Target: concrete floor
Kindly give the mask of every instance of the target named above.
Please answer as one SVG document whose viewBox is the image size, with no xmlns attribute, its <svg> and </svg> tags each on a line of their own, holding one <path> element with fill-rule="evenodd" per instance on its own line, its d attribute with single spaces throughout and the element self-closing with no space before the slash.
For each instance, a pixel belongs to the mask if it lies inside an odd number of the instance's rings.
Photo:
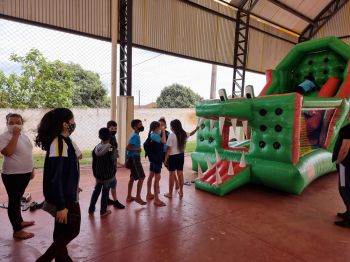
<svg viewBox="0 0 350 262">
<path fill-rule="evenodd" d="M 248 185 L 222 198 L 197 190 L 193 186 L 185 186 L 184 197 L 181 201 L 177 196 L 170 200 L 163 198 L 168 206 L 159 208 L 150 203 L 143 207 L 135 203 L 128 204 L 125 210 L 113 209 L 111 215 L 101 219 L 99 215 L 99 203 L 94 217 L 89 217 L 87 210 L 94 182 L 90 169 L 82 167 L 81 184 L 82 192 L 80 198 L 82 213 L 82 225 L 80 235 L 69 244 L 69 251 L 74 261 L 230 261 L 350 261 L 350 230 L 339 228 L 333 225 L 336 212 L 343 211 L 343 206 L 337 192 L 337 174 L 330 174 L 317 180 L 299 196 L 282 193 L 260 186 Z M 36 235 L 33 239 L 22 241 L 12 240 L 12 232 L 5 208 L 0 210 L 0 261 L 33 261 L 43 253 L 52 242 L 53 220 L 46 212 L 40 210 L 33 212 L 23 212 L 24 219 L 35 219 L 36 225 L 28 229 Z M 121 168 L 118 172 L 118 189 L 121 202 L 125 203 L 128 178 L 128 171 Z M 32 193 L 34 200 L 42 201 L 41 175 L 39 171 L 35 179 L 30 184 L 27 191 Z M 161 193 L 167 192 L 167 172 L 164 171 L 161 183 Z M 0 189 L 0 203 L 8 200 L 1 182 Z M 187 168 L 185 173 L 191 177 L 190 160 L 187 156 L 186 162 Z M 145 183 L 142 195 L 146 194 Z M 149 166 L 145 164 L 145 171 Z"/>
</svg>

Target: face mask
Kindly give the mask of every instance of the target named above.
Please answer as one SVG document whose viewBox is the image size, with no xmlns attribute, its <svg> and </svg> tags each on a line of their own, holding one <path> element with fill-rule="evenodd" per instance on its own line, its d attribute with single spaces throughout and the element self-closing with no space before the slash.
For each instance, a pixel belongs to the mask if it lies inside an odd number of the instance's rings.
<svg viewBox="0 0 350 262">
<path fill-rule="evenodd" d="M 12 133 L 13 133 L 13 129 L 16 127 L 20 129 L 21 131 L 23 129 L 23 125 L 8 125 L 7 127 L 9 132 Z"/>
<path fill-rule="evenodd" d="M 115 136 L 117 132 L 118 131 L 110 131 L 110 134 L 113 136 Z"/>
<path fill-rule="evenodd" d="M 142 126 L 139 128 L 138 128 L 140 132 L 143 132 L 144 131 L 144 127 Z"/>
<path fill-rule="evenodd" d="M 76 124 L 74 123 L 70 123 L 67 128 L 67 132 L 68 130 L 69 134 L 72 134 L 74 131 L 76 127 Z"/>
</svg>

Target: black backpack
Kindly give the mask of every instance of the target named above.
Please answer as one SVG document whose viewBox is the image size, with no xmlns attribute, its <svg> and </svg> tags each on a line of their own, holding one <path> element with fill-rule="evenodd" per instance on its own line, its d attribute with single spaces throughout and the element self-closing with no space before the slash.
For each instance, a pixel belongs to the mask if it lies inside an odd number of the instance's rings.
<svg viewBox="0 0 350 262">
<path fill-rule="evenodd" d="M 150 136 L 149 134 L 146 140 L 143 145 L 143 146 L 145 153 L 145 157 L 147 157 L 152 153 L 151 150 L 151 145 L 152 141 L 150 137 Z"/>
</svg>

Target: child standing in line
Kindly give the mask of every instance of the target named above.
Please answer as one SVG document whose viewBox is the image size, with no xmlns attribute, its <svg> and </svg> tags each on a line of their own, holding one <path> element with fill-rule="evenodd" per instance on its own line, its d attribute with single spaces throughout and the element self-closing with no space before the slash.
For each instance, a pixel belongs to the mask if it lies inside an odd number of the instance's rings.
<svg viewBox="0 0 350 262">
<path fill-rule="evenodd" d="M 183 130 L 181 122 L 177 118 L 170 123 L 172 133 L 169 137 L 167 141 L 167 150 L 166 154 L 165 161 L 168 165 L 169 173 L 169 192 L 163 195 L 169 198 L 172 198 L 173 189 L 174 185 L 174 178 L 176 174 L 179 182 L 179 196 L 183 198 L 183 191 L 184 179 L 183 175 L 184 157 L 184 152 L 186 143 L 188 137 L 196 133 L 199 127 L 197 126 L 192 132 L 188 133 Z"/>
<path fill-rule="evenodd" d="M 110 143 L 112 147 L 112 159 L 117 169 L 119 163 L 117 161 L 119 157 L 118 145 L 116 137 L 117 131 L 117 123 L 112 120 L 107 122 L 107 127 L 109 130 L 111 136 L 109 144 Z M 114 199 L 108 199 L 108 204 L 112 205 L 116 208 L 120 209 L 124 209 L 126 207 L 118 201 L 116 189 L 117 183 L 116 176 L 115 179 L 111 184 L 111 190 L 112 198 Z"/>
<path fill-rule="evenodd" d="M 166 141 L 167 141 L 170 134 L 170 132 L 165 129 L 167 129 L 167 125 L 166 121 L 164 117 L 162 117 L 158 120 L 160 124 L 160 125 L 164 127 L 166 136 Z M 175 190 L 178 190 L 179 188 L 179 184 L 176 176 L 174 176 Z M 165 160 L 166 150 L 167 152 L 167 146 L 165 142 L 164 146 L 163 157 L 163 164 Z M 164 166 L 168 169 L 167 165 Z"/>
<path fill-rule="evenodd" d="M 164 126 L 161 126 L 159 122 L 153 121 L 150 125 L 150 130 L 148 135 L 149 143 L 148 157 L 150 162 L 150 173 L 147 182 L 147 200 L 155 199 L 154 204 L 158 206 L 165 206 L 166 204 L 159 199 L 159 184 L 163 158 L 163 149 L 166 142 L 166 137 L 165 130 Z M 153 177 L 155 177 L 154 188 L 154 196 L 151 192 L 152 183 Z"/>
<path fill-rule="evenodd" d="M 127 167 L 131 170 L 130 179 L 128 185 L 128 193 L 126 201 L 129 202 L 135 201 L 141 205 L 145 205 L 146 203 L 141 197 L 141 192 L 144 179 L 145 175 L 141 162 L 140 154 L 141 150 L 141 142 L 140 138 L 139 133 L 144 131 L 144 128 L 142 124 L 142 121 L 138 119 L 131 120 L 131 126 L 134 131 L 129 139 L 127 147 Z M 134 180 L 138 181 L 137 186 L 137 192 L 136 197 L 131 196 Z"/>
<path fill-rule="evenodd" d="M 112 145 L 109 143 L 110 139 L 110 132 L 108 128 L 101 128 L 99 131 L 99 137 L 101 141 L 94 149 L 92 153 L 93 160 L 92 164 L 93 174 L 96 179 L 96 183 L 91 199 L 89 209 L 89 214 L 93 214 L 95 210 L 95 206 L 102 189 L 101 202 L 100 215 L 101 217 L 109 215 L 111 211 L 107 209 L 108 197 L 111 184 L 115 181 L 116 167 L 113 161 L 112 155 L 113 151 Z"/>
</svg>

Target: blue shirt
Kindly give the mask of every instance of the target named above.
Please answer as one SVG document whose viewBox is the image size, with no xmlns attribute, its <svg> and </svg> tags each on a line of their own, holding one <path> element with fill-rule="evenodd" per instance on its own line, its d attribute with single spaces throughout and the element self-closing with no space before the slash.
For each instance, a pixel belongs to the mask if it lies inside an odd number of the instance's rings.
<svg viewBox="0 0 350 262">
<path fill-rule="evenodd" d="M 156 133 L 151 133 L 150 137 L 152 141 L 159 143 L 161 142 L 161 135 Z"/>
<path fill-rule="evenodd" d="M 300 84 L 298 85 L 301 87 L 302 87 L 305 93 L 312 91 L 315 87 L 315 86 L 314 82 L 311 81 L 307 79 L 305 80 Z"/>
<path fill-rule="evenodd" d="M 132 145 L 134 147 L 141 147 L 141 142 L 140 137 L 137 133 L 133 132 L 129 139 L 128 144 L 128 145 Z M 136 151 L 133 151 L 127 150 L 127 156 L 135 157 L 139 157 L 140 156 L 140 152 Z"/>
</svg>

